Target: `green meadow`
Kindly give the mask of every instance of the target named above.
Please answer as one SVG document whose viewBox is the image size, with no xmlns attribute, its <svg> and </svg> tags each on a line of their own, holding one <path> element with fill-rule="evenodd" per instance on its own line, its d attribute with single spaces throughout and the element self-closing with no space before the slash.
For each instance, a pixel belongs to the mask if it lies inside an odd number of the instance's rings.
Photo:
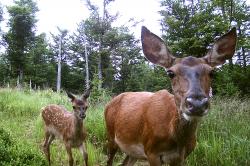
<svg viewBox="0 0 250 166">
<path fill-rule="evenodd" d="M 71 104 L 65 93 L 57 94 L 50 90 L 38 91 L 19 91 L 12 89 L 0 89 L 0 165 L 13 166 L 42 166 L 47 165 L 47 161 L 41 149 L 43 141 L 43 125 L 40 114 L 40 110 L 42 107 L 52 103 L 63 105 L 71 111 Z M 186 165 L 191 166 L 246 166 L 250 165 L 250 99 L 233 96 L 229 98 L 219 96 L 215 96 L 212 100 L 212 106 L 209 114 L 201 123 L 198 130 L 198 138 L 197 146 L 193 153 L 187 159 Z M 89 164 L 95 166 L 106 165 L 107 156 L 106 143 L 105 125 L 103 116 L 105 104 L 109 101 L 110 97 L 104 94 L 100 99 L 96 100 L 90 98 L 90 106 L 87 112 L 87 116 L 84 122 L 88 130 L 87 149 L 89 156 Z M 52 165 L 57 166 L 67 165 L 68 161 L 66 152 L 63 145 L 60 141 L 55 140 L 51 147 L 51 155 Z M 83 163 L 79 150 L 73 150 L 75 165 L 82 165 Z M 119 165 L 124 157 L 119 151 L 115 161 L 115 165 Z M 147 165 L 143 162 L 138 162 L 138 165 Z"/>
</svg>

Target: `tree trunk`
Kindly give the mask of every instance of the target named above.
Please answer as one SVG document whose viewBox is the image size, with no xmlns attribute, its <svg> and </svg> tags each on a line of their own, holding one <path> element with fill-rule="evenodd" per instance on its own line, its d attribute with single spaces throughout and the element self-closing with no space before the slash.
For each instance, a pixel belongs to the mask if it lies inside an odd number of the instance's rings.
<svg viewBox="0 0 250 166">
<path fill-rule="evenodd" d="M 230 25 L 229 26 L 231 27 L 232 20 L 233 18 L 233 0 L 231 0 L 230 7 Z M 232 65 L 233 65 L 233 62 L 231 57 L 229 60 L 229 64 Z"/>
<path fill-rule="evenodd" d="M 57 78 L 57 91 L 59 94 L 61 87 L 61 60 L 58 60 L 58 65 Z M 61 59 L 60 57 L 59 59 Z"/>
<path fill-rule="evenodd" d="M 241 47 L 242 53 L 239 54 L 241 54 L 239 58 L 239 59 L 243 61 L 242 64 L 243 62 L 243 68 L 246 69 L 247 62 L 245 61 L 247 61 L 245 48 L 243 47 Z M 238 23 L 237 22 L 238 26 L 238 33 L 239 37 L 242 37 L 242 32 L 240 27 L 242 26 Z"/>
<path fill-rule="evenodd" d="M 101 52 L 99 52 L 98 63 L 98 77 L 99 81 L 98 86 L 99 91 L 102 87 L 102 78 L 103 80 L 102 73 L 102 65 Z"/>
<path fill-rule="evenodd" d="M 59 51 L 58 60 L 58 64 L 57 79 L 57 91 L 59 94 L 61 87 L 61 49 L 62 41 L 62 37 L 60 37 L 59 44 Z"/>
<path fill-rule="evenodd" d="M 22 89 L 23 77 L 23 67 L 19 65 L 18 74 L 17 87 L 18 89 Z"/>
<path fill-rule="evenodd" d="M 247 58 L 246 57 L 245 49 L 246 48 L 242 47 L 242 53 L 243 65 L 244 69 L 246 69 L 247 63 L 246 62 Z"/>
<path fill-rule="evenodd" d="M 30 81 L 29 86 L 31 92 L 32 89 L 32 82 L 30 78 Z"/>
<path fill-rule="evenodd" d="M 86 44 L 88 43 L 85 42 L 85 59 L 86 63 L 85 61 L 86 65 L 85 64 L 86 72 L 86 89 L 89 89 L 90 88 L 90 84 L 89 81 L 90 83 L 89 78 L 89 71 L 88 60 L 87 45 Z"/>
<path fill-rule="evenodd" d="M 20 89 L 20 78 L 18 74 L 17 81 L 17 88 Z"/>
<path fill-rule="evenodd" d="M 99 91 L 102 87 L 103 76 L 102 75 L 102 57 L 103 45 L 102 47 L 103 43 L 103 38 L 105 30 L 104 23 L 105 23 L 105 19 L 106 5 L 105 0 L 103 0 L 103 15 L 101 25 L 101 30 L 102 30 L 100 38 L 99 54 L 98 61 L 98 77 L 99 81 L 98 86 Z"/>
</svg>

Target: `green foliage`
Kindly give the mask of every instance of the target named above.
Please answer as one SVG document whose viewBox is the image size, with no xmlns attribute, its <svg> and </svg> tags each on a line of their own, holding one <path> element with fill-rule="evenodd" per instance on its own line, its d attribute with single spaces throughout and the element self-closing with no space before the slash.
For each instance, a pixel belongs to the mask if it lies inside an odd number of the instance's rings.
<svg viewBox="0 0 250 166">
<path fill-rule="evenodd" d="M 196 148 L 192 154 L 188 158 L 188 165 L 196 166 L 201 165 L 207 166 L 214 165 L 228 166 L 245 165 L 249 165 L 250 163 L 248 157 L 250 154 L 248 145 L 249 143 L 250 134 L 249 133 L 250 129 L 249 125 L 245 125 L 250 117 L 249 98 L 241 99 L 237 96 L 224 97 L 216 96 L 213 100 L 211 109 L 207 119 L 203 121 L 199 128 L 198 135 L 198 143 Z"/>
<path fill-rule="evenodd" d="M 149 73 L 144 75 L 147 77 L 145 79 L 143 83 L 142 81 L 142 85 L 144 82 L 144 89 L 141 90 L 152 91 L 157 91 L 163 89 L 169 89 L 167 90 L 171 91 L 171 83 L 169 78 L 166 73 L 165 69 L 159 66 L 155 66 L 153 70 L 150 68 L 146 69 Z M 143 70 L 145 70 L 144 68 Z"/>
<path fill-rule="evenodd" d="M 4 165 L 9 166 L 13 165 L 20 166 L 33 166 L 41 166 L 46 165 L 46 161 L 45 160 L 40 154 L 41 153 L 32 147 L 32 145 L 30 148 L 30 143 L 26 142 L 27 143 L 22 143 L 13 141 L 9 133 L 2 128 L 0 128 L 0 165 Z"/>
<path fill-rule="evenodd" d="M 92 166 L 97 165 L 104 165 L 105 161 L 103 159 L 102 148 L 98 148 L 98 147 L 93 145 L 92 143 L 88 142 L 87 141 L 86 147 L 87 145 L 88 155 L 88 164 Z"/>
<path fill-rule="evenodd" d="M 250 33 L 248 31 L 250 23 L 249 19 L 250 13 L 250 6 L 246 4 L 244 0 L 239 0 L 235 1 L 227 0 L 223 1 L 219 0 L 209 1 L 192 1 L 166 0 L 162 0 L 160 5 L 164 8 L 159 12 L 163 17 L 161 21 L 163 33 L 163 37 L 173 53 L 178 57 L 193 56 L 200 57 L 205 55 L 211 47 L 210 43 L 213 43 L 216 37 L 220 36 L 231 28 L 232 24 L 237 28 L 237 33 L 238 33 L 236 53 L 235 52 L 237 60 L 233 66 L 232 60 L 229 60 L 229 65 L 220 68 L 214 80 L 213 89 L 215 93 L 222 95 L 226 95 L 230 96 L 235 94 L 246 95 L 250 95 L 248 79 L 249 75 L 249 40 Z"/>
<path fill-rule="evenodd" d="M 51 103 L 63 105 L 70 110 L 72 107 L 68 99 L 66 94 L 59 94 L 55 93 L 51 90 L 41 91 L 28 91 L 30 90 L 21 91 L 6 89 L 0 89 L 0 115 L 2 119 L 0 123 L 0 129 L 3 125 L 6 132 L 7 130 L 9 134 L 0 130 L 0 149 L 4 154 L 10 154 L 9 157 L 3 160 L 4 165 L 43 165 L 48 165 L 45 156 L 41 150 L 44 134 L 44 128 L 40 113 L 41 108 Z M 89 155 L 90 164 L 94 165 L 102 162 L 103 155 L 102 152 L 103 150 L 100 146 L 105 138 L 105 135 L 103 121 L 96 121 L 96 119 L 103 119 L 103 111 L 101 107 L 103 104 L 98 107 L 93 107 L 91 104 L 87 114 L 86 126 L 90 132 L 89 133 L 87 144 Z M 55 141 L 51 148 L 52 158 L 53 164 L 63 165 L 67 165 L 67 159 L 68 161 L 66 150 L 60 141 Z M 82 165 L 82 156 L 79 151 L 74 150 L 74 155 L 77 165 Z M 11 145 L 6 148 L 8 140 L 9 137 Z M 92 130 L 92 125 L 97 125 L 96 130 Z M 4 140 L 3 145 L 5 146 L 2 146 L 2 140 Z M 0 161 L 0 165 L 2 165 L 1 160 Z"/>
<path fill-rule="evenodd" d="M 79 26 L 78 31 L 85 32 L 84 37 L 84 42 L 87 42 L 90 68 L 89 66 L 90 75 L 90 79 L 94 79 L 95 73 L 101 72 L 103 79 L 99 82 L 104 88 L 108 88 L 116 93 L 124 91 L 123 84 L 127 84 L 131 72 L 133 67 L 139 64 L 144 62 L 144 58 L 140 54 L 140 49 L 137 44 L 139 43 L 135 38 L 129 31 L 128 27 L 112 27 L 110 25 L 113 21 L 112 16 L 108 16 L 105 20 L 100 20 L 100 18 L 93 14 L 91 17 L 83 22 Z M 102 31 L 103 26 L 99 23 L 105 21 L 104 25 L 109 27 Z M 77 50 L 82 54 L 83 48 Z M 101 62 L 101 68 L 98 66 Z M 83 39 L 80 41 L 83 43 Z M 97 49 L 99 51 L 93 51 Z M 77 37 L 80 38 L 80 36 Z"/>
<path fill-rule="evenodd" d="M 91 97 L 94 101 L 97 101 L 102 95 L 104 91 L 104 90 L 103 88 L 99 89 L 98 86 L 102 81 L 98 79 L 98 75 L 96 74 L 95 74 L 92 81 Z"/>
<path fill-rule="evenodd" d="M 83 93 L 83 92 L 85 88 L 84 83 L 84 79 L 82 71 L 79 71 L 78 68 L 74 69 L 65 64 L 63 64 L 62 67 L 62 75 L 63 77 L 61 78 L 62 82 L 62 88 L 63 86 L 65 90 L 70 91 L 74 93 Z"/>
<path fill-rule="evenodd" d="M 106 133 L 105 131 L 106 129 L 103 116 L 104 114 L 104 105 L 107 103 L 103 101 L 101 102 L 96 104 L 95 107 L 90 108 L 88 111 L 86 121 L 86 127 L 88 131 L 88 138 L 91 142 L 92 143 L 97 146 L 101 146 L 101 147 L 105 146 Z M 92 127 L 95 126 L 94 128 Z"/>
<path fill-rule="evenodd" d="M 247 78 L 250 78 L 250 67 L 248 66 L 244 68 L 239 65 L 235 65 L 229 66 L 231 65 L 227 64 L 218 69 L 215 75 L 212 88 L 213 88 L 214 93 L 223 96 L 229 96 L 236 95 L 238 94 L 242 96 L 243 95 L 250 96 L 249 79 Z"/>
<path fill-rule="evenodd" d="M 4 113 L 6 117 L 10 118 L 17 117 L 21 118 L 22 117 L 32 117 L 39 114 L 40 109 L 44 106 L 50 103 L 59 104 L 63 104 L 68 101 L 66 95 L 62 96 L 60 94 L 56 94 L 51 91 L 52 90 L 40 91 L 36 92 L 27 90 L 28 91 L 22 91 L 17 93 L 17 91 L 16 90 L 8 89 L 1 89 L 0 92 L 0 113 Z M 29 97 L 33 95 L 35 96 L 31 97 Z M 5 104 L 8 103 L 10 104 Z"/>
<path fill-rule="evenodd" d="M 35 14 L 38 10 L 36 6 L 36 3 L 31 0 L 22 0 L 18 1 L 15 1 L 14 5 L 7 8 L 10 15 L 10 18 L 8 22 L 9 30 L 5 36 L 5 41 L 7 45 L 7 51 L 8 55 L 7 57 L 12 67 L 12 71 L 11 71 L 14 76 L 19 76 L 21 83 L 23 80 L 23 74 L 25 66 L 27 63 L 27 54 L 29 53 L 32 43 L 34 40 L 35 32 L 34 30 L 36 21 L 37 21 L 35 18 Z"/>
<path fill-rule="evenodd" d="M 193 56 L 200 57 L 204 55 L 207 51 L 207 46 L 214 41 L 214 37 L 221 35 L 224 31 L 228 29 L 230 22 L 224 18 L 219 14 L 220 12 L 213 4 L 212 2 L 206 2 L 193 3 L 188 5 L 184 1 L 166 0 L 162 0 L 161 5 L 166 9 L 159 12 L 163 17 L 162 21 L 163 29 L 165 32 L 164 38 L 167 42 L 172 51 L 175 55 L 182 56 Z"/>
<path fill-rule="evenodd" d="M 107 87 L 111 87 L 114 92 L 124 92 L 124 87 L 125 89 L 128 85 L 131 74 L 131 73 L 135 72 L 132 70 L 139 67 L 137 66 L 143 63 L 144 63 L 144 57 L 140 55 L 140 49 L 137 44 L 138 42 L 132 34 L 130 34 L 128 28 L 122 27 L 118 27 L 120 28 L 114 28 L 108 32 L 107 33 L 105 40 L 107 40 L 106 43 L 109 43 L 112 52 L 109 56 L 109 61 L 105 62 L 104 66 L 106 66 L 107 70 L 105 70 L 103 75 L 106 79 L 104 81 L 104 86 Z"/>
<path fill-rule="evenodd" d="M 7 62 L 6 55 L 4 54 L 1 55 L 0 53 L 0 80 L 3 80 L 1 81 L 0 82 L 0 86 L 3 86 L 7 83 L 5 82 L 9 82 L 9 72 L 8 67 L 9 67 Z"/>
<path fill-rule="evenodd" d="M 34 41 L 33 44 L 32 49 L 29 53 L 27 58 L 29 63 L 27 64 L 26 65 L 25 81 L 28 83 L 32 82 L 32 88 L 38 87 L 42 88 L 49 87 L 53 87 L 55 84 L 56 73 L 55 66 L 51 61 L 52 54 L 50 50 L 48 50 L 48 44 L 46 40 L 46 34 L 41 34 L 37 36 L 36 36 Z"/>
<path fill-rule="evenodd" d="M 63 104 L 67 109 L 72 107 L 65 94 L 57 94 L 50 90 L 34 92 L 32 91 L 20 91 L 5 89 L 0 89 L 0 101 L 4 100 L 6 111 L 0 109 L 1 123 L 0 121 L 0 158 L 4 160 L 0 160 L 0 165 L 47 165 L 45 157 L 40 148 L 42 144 L 44 135 L 43 125 L 40 113 L 40 108 L 50 103 Z M 250 165 L 248 158 L 249 154 L 250 127 L 248 126 L 250 115 L 250 104 L 249 98 L 241 99 L 237 96 L 224 97 L 218 96 L 214 96 L 211 103 L 212 107 L 208 115 L 201 123 L 198 130 L 198 143 L 195 150 L 188 158 L 187 165 L 202 165 L 206 166 L 215 165 L 229 166 L 242 165 Z M 104 117 L 104 108 L 110 97 L 106 96 L 104 100 L 93 101 L 91 94 L 90 99 L 90 105 L 87 111 L 87 116 L 84 122 L 88 132 L 87 143 L 87 150 L 89 154 L 89 165 L 105 165 L 107 160 L 106 151 L 106 137 Z M 54 141 L 51 147 L 51 152 L 53 164 L 57 166 L 62 165 L 67 165 L 67 154 L 64 147 L 60 141 Z M 75 165 L 82 165 L 82 157 L 78 150 L 74 150 L 73 153 L 75 160 Z M 15 100 L 19 101 L 24 100 L 25 103 L 20 108 L 24 114 L 13 114 L 17 109 Z M 120 163 L 125 156 L 121 156 L 119 152 L 116 157 L 115 164 Z M 1 154 L 10 154 L 3 156 Z M 143 162 L 139 164 L 145 164 Z M 34 113 L 29 113 L 31 111 Z"/>
<path fill-rule="evenodd" d="M 31 144 L 27 143 L 17 143 L 16 145 L 11 148 L 11 159 L 10 163 L 4 163 L 7 165 L 25 166 L 42 166 L 47 165 L 46 160 L 41 154 L 39 150 L 34 148 Z"/>
<path fill-rule="evenodd" d="M 35 2 L 31 0 L 20 0 L 14 2 L 14 5 L 7 7 L 8 11 L 10 15 L 8 22 L 9 31 L 4 35 L 4 40 L 7 52 L 4 61 L 1 58 L 0 64 L 4 63 L 7 70 L 0 66 L 2 72 L 8 72 L 4 75 L 4 82 L 0 82 L 5 85 L 14 79 L 15 80 L 20 79 L 20 83 L 33 81 L 33 88 L 38 87 L 43 87 L 48 86 L 52 87 L 51 83 L 53 83 L 54 75 L 53 69 L 54 70 L 53 64 L 50 64 L 50 53 L 47 47 L 47 43 L 45 34 L 35 36 L 36 13 L 38 9 Z M 13 84 L 16 86 L 16 83 Z"/>
<path fill-rule="evenodd" d="M 127 80 L 128 81 L 121 85 L 120 84 L 121 88 L 119 86 L 119 81 L 117 87 L 123 90 L 119 90 L 121 91 L 157 91 L 162 89 L 166 89 L 170 90 L 171 88 L 170 81 L 165 71 L 162 67 L 156 66 L 152 66 L 144 64 L 138 64 L 140 65 L 136 65 L 132 66 L 132 69 L 130 74 L 127 79 Z"/>
<path fill-rule="evenodd" d="M 110 92 L 116 94 L 127 91 L 154 91 L 165 88 L 170 89 L 170 82 L 167 78 L 163 69 L 148 64 L 141 52 L 140 41 L 135 38 L 128 25 L 118 27 L 114 27 L 113 24 L 119 15 L 111 15 L 108 11 L 108 7 L 113 1 L 106 1 L 104 6 L 96 6 L 87 1 L 87 6 L 91 11 L 90 17 L 80 22 L 77 29 L 73 34 L 69 34 L 67 30 L 62 30 L 58 27 L 59 34 L 51 34 L 54 41 L 47 41 L 45 34 L 35 35 L 35 27 L 36 19 L 35 14 L 37 11 L 36 3 L 31 0 L 21 0 L 15 1 L 14 5 L 7 8 L 10 15 L 8 22 L 10 29 L 8 33 L 4 34 L 5 44 L 7 52 L 0 56 L 0 85 L 4 87 L 8 85 L 11 87 L 17 87 L 17 79 L 23 76 L 24 86 L 28 87 L 31 81 L 31 88 L 48 89 L 46 88 L 56 89 L 56 78 L 60 36 L 63 36 L 62 45 L 62 77 L 61 84 L 63 89 L 77 93 L 81 93 L 86 85 L 86 71 L 88 70 L 90 81 L 99 84 L 94 91 L 93 96 L 94 100 L 98 99 L 103 93 Z M 234 63 L 238 64 L 244 68 L 228 69 L 222 68 L 214 86 L 215 93 L 228 94 L 240 93 L 244 95 L 249 93 L 247 81 L 249 59 L 249 43 L 250 7 L 242 0 L 230 1 L 232 0 L 198 1 L 162 0 L 161 21 L 163 37 L 175 56 L 180 57 L 192 55 L 198 57 L 204 56 L 216 37 L 220 36 L 228 30 L 232 24 L 236 26 L 238 35 L 236 54 Z M 86 61 L 88 61 L 88 69 L 86 67 Z M 85 58 L 85 52 L 88 56 L 88 59 Z M 238 76 L 241 81 L 236 81 Z M 103 78 L 98 78 L 101 74 Z M 100 85 L 104 89 L 99 89 Z M 240 69 L 246 73 L 240 72 Z M 132 23 L 136 25 L 136 21 Z M 98 83 L 95 79 L 99 79 Z M 234 70 L 238 72 L 229 71 Z"/>
<path fill-rule="evenodd" d="M 12 144 L 9 133 L 4 130 L 3 128 L 0 128 L 0 164 L 2 164 L 11 160 L 11 158 L 9 148 L 11 145 Z"/>
</svg>

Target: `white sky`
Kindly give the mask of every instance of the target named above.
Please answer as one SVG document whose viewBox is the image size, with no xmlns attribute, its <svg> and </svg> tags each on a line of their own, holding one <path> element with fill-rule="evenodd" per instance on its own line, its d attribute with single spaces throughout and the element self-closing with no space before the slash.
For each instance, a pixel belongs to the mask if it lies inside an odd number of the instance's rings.
<svg viewBox="0 0 250 166">
<path fill-rule="evenodd" d="M 37 19 L 39 20 L 37 24 L 37 32 L 39 33 L 43 32 L 50 33 L 48 32 L 57 33 L 57 26 L 63 29 L 67 29 L 72 32 L 76 29 L 78 23 L 89 16 L 89 12 L 85 6 L 85 0 L 37 0 L 38 7 L 40 11 L 37 14 Z M 130 19 L 128 18 L 133 18 L 138 21 L 143 20 L 145 22 L 138 24 L 136 28 L 131 29 L 139 39 L 140 34 L 141 26 L 144 25 L 148 27 L 151 31 L 160 36 L 161 35 L 159 21 L 161 17 L 158 13 L 160 9 L 160 5 L 159 0 L 115 0 L 115 2 L 111 2 L 109 12 L 114 13 L 119 12 L 121 17 L 117 20 L 117 24 L 120 25 L 124 24 Z M 11 5 L 12 0 L 1 0 L 0 4 L 1 3 L 4 5 Z M 103 0 L 90 0 L 96 4 L 101 4 Z M 6 25 L 2 25 L 2 29 L 6 31 Z M 247 3 L 250 4 L 250 0 L 247 0 Z"/>
<path fill-rule="evenodd" d="M 37 19 L 39 20 L 37 24 L 37 32 L 39 33 L 43 32 L 50 33 L 48 32 L 57 33 L 57 26 L 63 29 L 67 29 L 72 32 L 76 29 L 77 25 L 81 20 L 86 19 L 89 15 L 88 9 L 85 6 L 86 1 L 82 0 L 37 0 L 38 7 L 40 11 L 37 14 Z M 146 26 L 159 36 L 160 34 L 160 27 L 159 23 L 160 15 L 157 13 L 160 9 L 160 5 L 159 0 L 115 0 L 115 2 L 111 2 L 110 5 L 109 12 L 114 13 L 119 12 L 120 16 L 116 23 L 122 25 L 128 22 L 129 18 L 134 18 L 136 21 L 145 20 L 136 27 L 132 29 L 132 30 L 138 38 L 140 35 L 141 26 L 144 25 Z M 1 0 L 2 5 L 12 5 L 11 0 Z M 90 0 L 96 4 L 101 4 L 103 0 Z M 1 28 L 5 31 L 6 26 Z"/>
</svg>

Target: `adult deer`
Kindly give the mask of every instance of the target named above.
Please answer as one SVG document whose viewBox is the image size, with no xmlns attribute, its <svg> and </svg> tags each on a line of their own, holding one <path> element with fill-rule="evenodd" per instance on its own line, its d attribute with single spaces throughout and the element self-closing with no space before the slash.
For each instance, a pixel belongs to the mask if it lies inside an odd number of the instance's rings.
<svg viewBox="0 0 250 166">
<path fill-rule="evenodd" d="M 217 40 L 215 42 L 211 50 L 204 57 L 200 58 L 193 57 L 177 58 L 172 55 L 162 39 L 149 31 L 146 27 L 142 27 L 141 38 L 143 51 L 147 59 L 153 63 L 162 66 L 167 69 L 167 75 L 171 78 L 171 82 L 174 96 L 166 90 L 161 90 L 155 93 L 145 92 L 126 92 L 119 95 L 112 99 L 107 105 L 105 109 L 105 117 L 108 139 L 108 160 L 107 165 L 112 165 L 115 154 L 119 147 L 127 155 L 122 165 L 134 165 L 137 159 L 145 159 L 149 161 L 150 166 L 159 166 L 165 163 L 171 166 L 184 165 L 184 160 L 194 149 L 196 145 L 196 130 L 200 119 L 207 114 L 210 106 L 209 101 L 209 91 L 214 67 L 223 63 L 234 55 L 236 43 L 236 29 L 234 28 Z"/>
<path fill-rule="evenodd" d="M 62 106 L 57 105 L 53 104 L 42 108 L 42 117 L 45 124 L 45 139 L 43 147 L 44 152 L 50 165 L 51 164 L 50 155 L 50 145 L 56 136 L 63 141 L 65 145 L 69 159 L 69 166 L 73 166 L 72 148 L 79 148 L 82 154 L 85 161 L 85 165 L 88 166 L 88 155 L 84 143 L 86 136 L 86 130 L 83 124 L 83 120 L 86 116 L 86 111 L 88 106 L 87 99 L 90 93 L 90 90 L 87 90 L 83 95 L 81 99 L 76 98 L 72 93 L 66 93 L 71 100 L 73 107 L 73 112 L 69 112 Z"/>
</svg>

